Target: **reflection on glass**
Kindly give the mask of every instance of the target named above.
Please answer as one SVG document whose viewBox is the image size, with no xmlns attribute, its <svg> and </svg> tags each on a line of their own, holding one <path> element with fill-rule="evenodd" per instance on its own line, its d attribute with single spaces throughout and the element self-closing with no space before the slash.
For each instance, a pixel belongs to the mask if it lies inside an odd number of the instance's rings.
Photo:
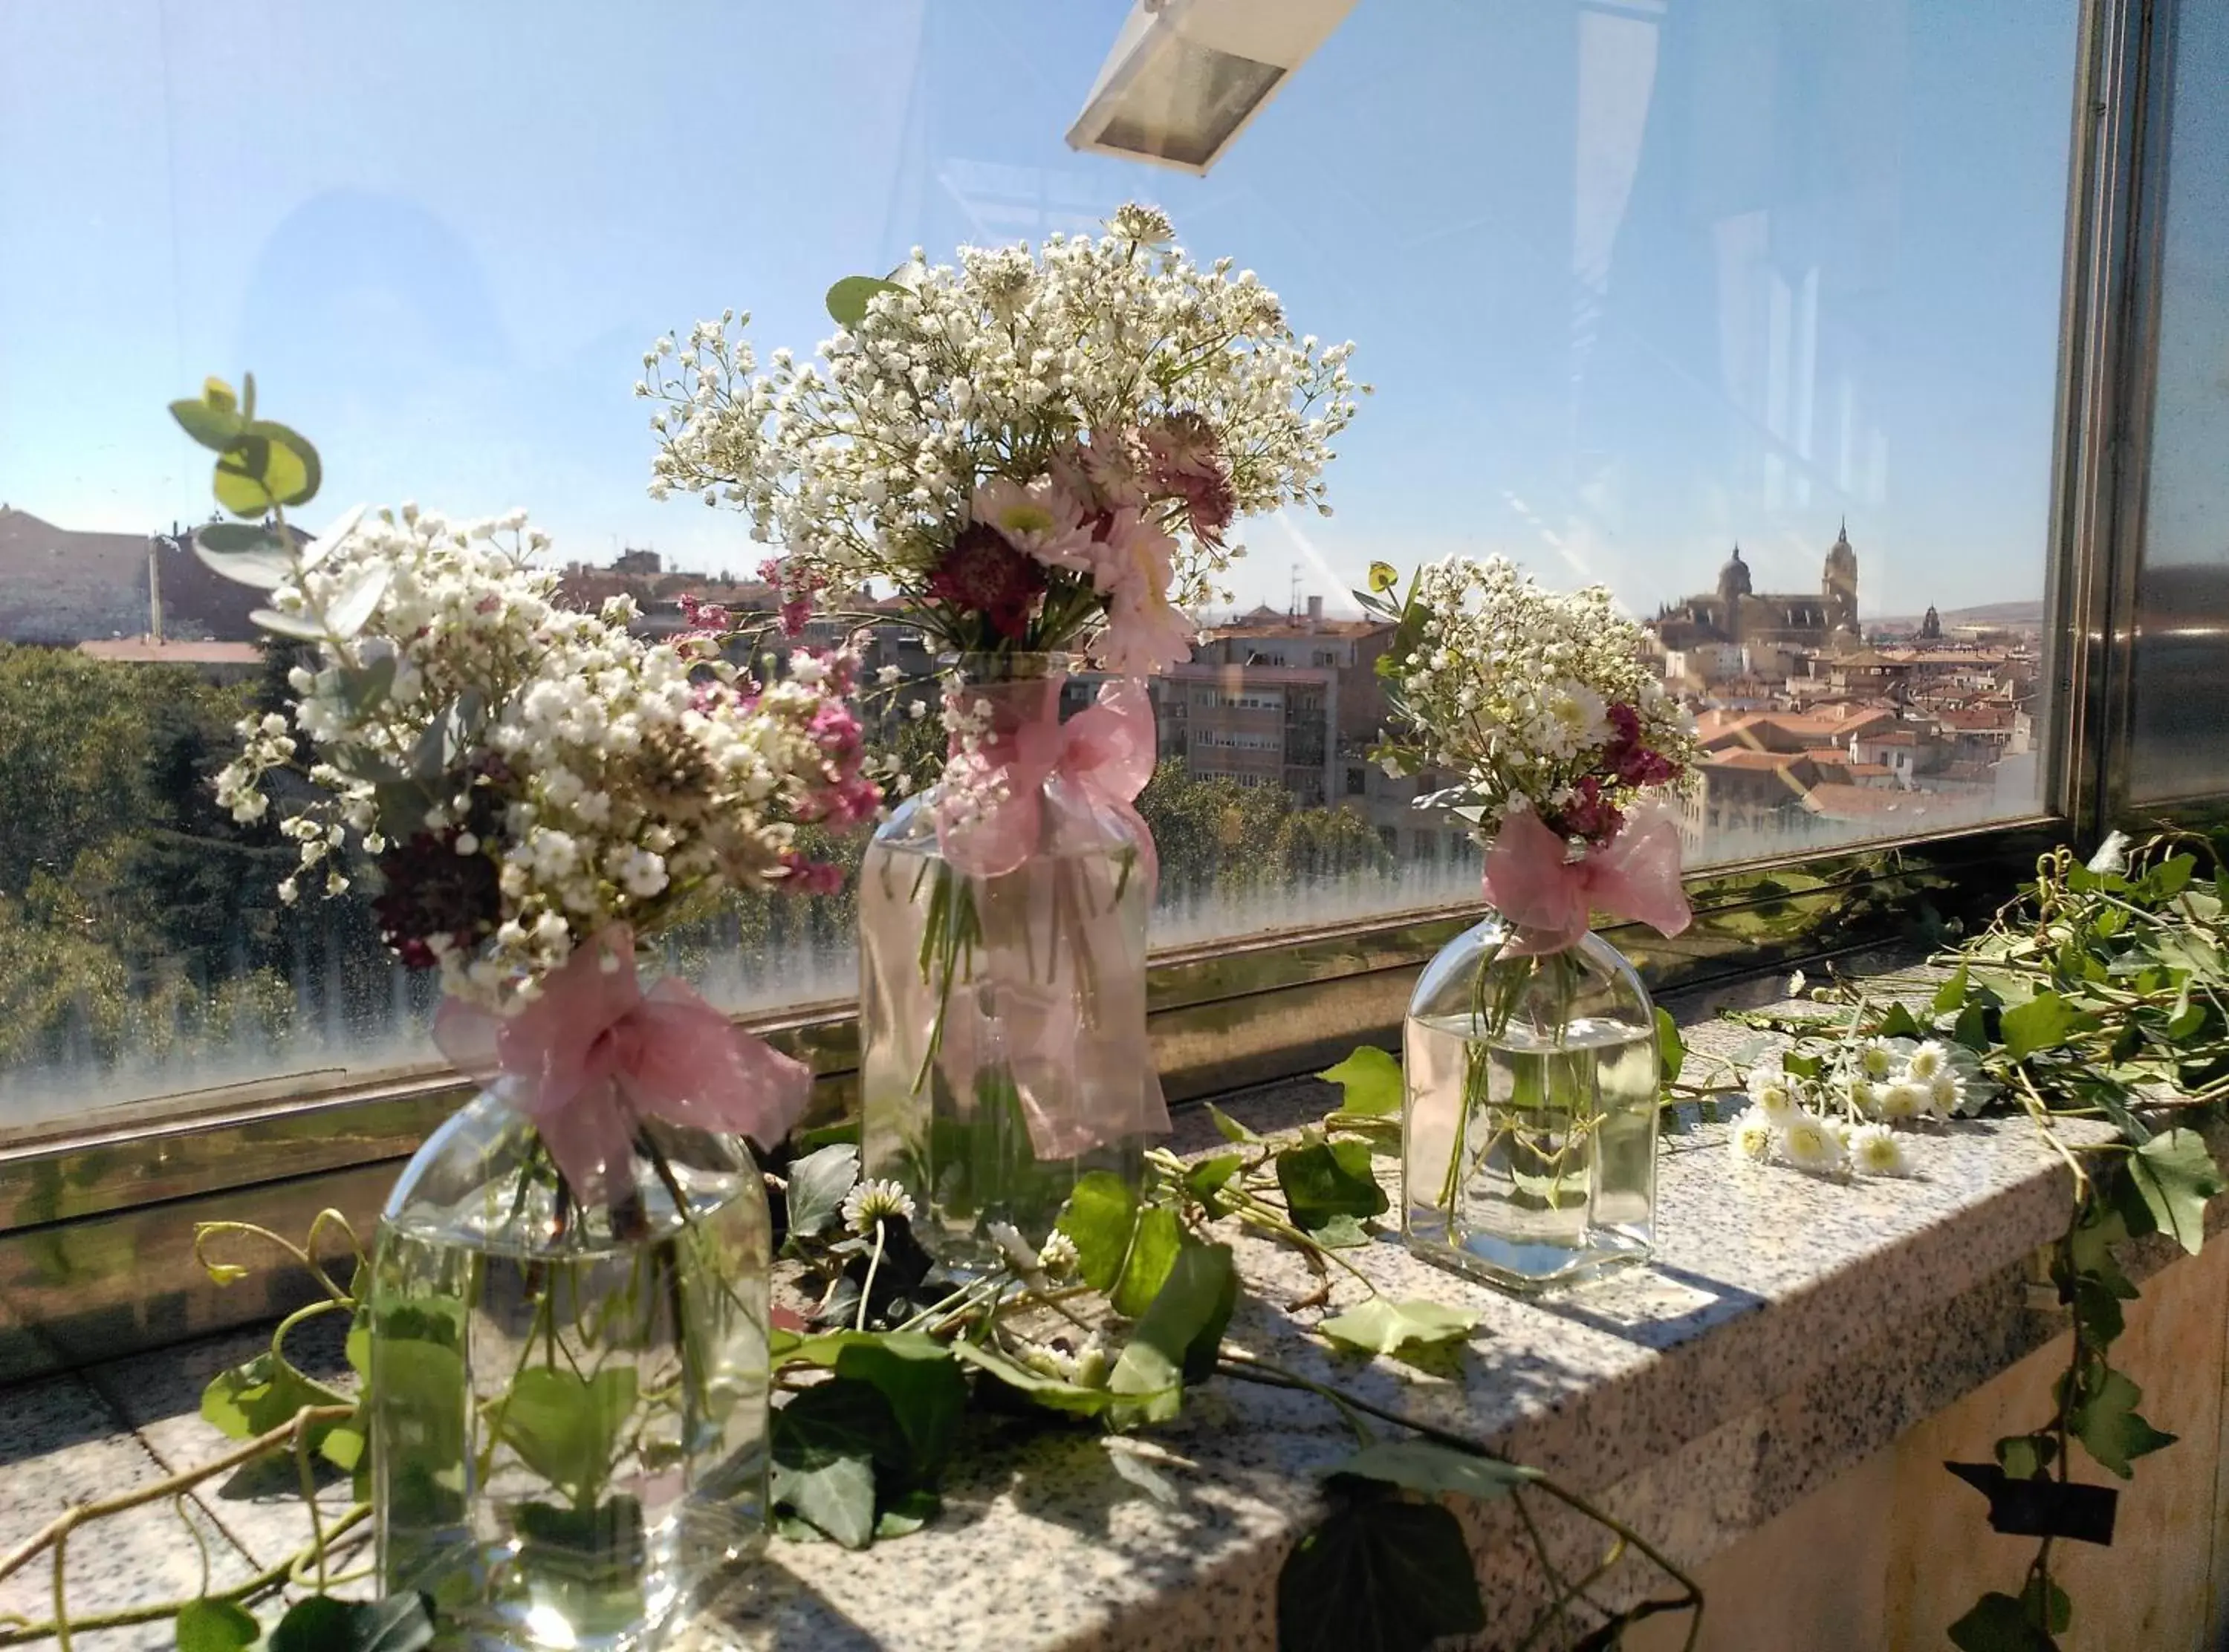
<svg viewBox="0 0 2229 1652">
<path fill-rule="evenodd" d="M 1192 660 L 1155 687 L 1163 768 L 1141 802 L 1164 861 L 1157 945 L 1476 899 L 1476 848 L 1369 761 L 1384 636 L 1346 596 L 1370 563 L 1502 552 L 1558 585 L 1603 580 L 1650 626 L 1661 671 L 1696 710 L 1712 758 L 1685 813 L 1698 863 L 1932 831 L 2035 808 L 2037 667 L 2076 0 L 1940 6 L 1913 0 L 1436 0 L 1356 8 L 1203 180 L 1064 146 L 1128 0 L 835 8 L 758 3 L 688 19 L 613 8 L 547 31 L 524 6 L 322 9 L 260 35 L 255 119 L 205 118 L 209 88 L 238 83 L 236 20 L 171 0 L 0 11 L 0 177 L 12 230 L 0 254 L 0 1130 L 120 1103 L 267 1080 L 292 1089 L 427 1058 L 427 991 L 385 957 L 366 888 L 282 907 L 286 847 L 217 813 L 204 787 L 239 717 L 274 705 L 291 661 L 259 647 L 236 590 L 206 576 L 182 541 L 205 496 L 199 461 L 163 413 L 202 364 L 249 368 L 324 449 L 330 501 L 420 499 L 460 517 L 530 503 L 583 603 L 629 591 L 653 627 L 677 624 L 680 595 L 770 606 L 742 519 L 646 496 L 651 438 L 631 391 L 650 340 L 748 298 L 761 339 L 819 337 L 828 284 L 959 246 L 1089 231 L 1126 198 L 1159 202 L 1186 240 L 1288 275 L 1282 296 L 1378 387 L 1328 475 L 1336 517 L 1265 521 Z M 855 908 L 851 895 L 731 903 L 671 942 L 666 960 L 737 1008 L 847 996 Z M 933 742 L 934 662 L 895 622 L 876 628 L 870 663 L 900 679 L 882 732 L 903 752 Z M 640 68 L 679 64 L 728 76 L 717 95 L 646 98 Z M 536 94 L 491 96 L 496 61 L 519 67 Z"/>
<path fill-rule="evenodd" d="M 2176 27 L 2149 481 L 2137 603 L 2129 798 L 2137 804 L 2216 794 L 2229 789 L 2229 746 L 2220 736 L 2229 723 L 2229 113 L 2219 93 L 2229 67 L 2229 16 L 2220 6 L 2181 8 Z"/>
</svg>

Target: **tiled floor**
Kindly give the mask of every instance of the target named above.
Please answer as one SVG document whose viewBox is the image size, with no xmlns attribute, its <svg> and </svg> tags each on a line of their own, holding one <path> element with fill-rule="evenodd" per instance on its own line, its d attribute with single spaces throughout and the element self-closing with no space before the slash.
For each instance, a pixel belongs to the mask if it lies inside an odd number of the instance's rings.
<svg viewBox="0 0 2229 1652">
<path fill-rule="evenodd" d="M 0 1556 L 10 1553 L 71 1506 L 138 1490 L 219 1456 L 231 1444 L 198 1415 L 201 1393 L 214 1375 L 268 1347 L 267 1330 L 212 1339 L 0 1389 Z M 165 1498 L 100 1520 L 74 1534 L 66 1546 L 67 1606 L 73 1623 L 123 1608 L 189 1598 L 204 1590 L 231 1587 L 294 1554 L 309 1539 L 309 1521 L 299 1495 L 266 1477 L 222 1476 L 177 1498 Z M 51 1556 L 43 1555 L 0 1583 L 0 1630 L 46 1623 L 55 1617 Z M 318 1379 L 346 1386 L 338 1324 L 312 1327 L 288 1345 L 296 1362 Z M 127 1652 L 176 1646 L 172 1623 L 162 1622 L 87 1632 L 73 1637 L 81 1652 Z M 351 1498 L 345 1480 L 327 1485 L 319 1505 L 331 1516 L 346 1508 Z"/>
</svg>

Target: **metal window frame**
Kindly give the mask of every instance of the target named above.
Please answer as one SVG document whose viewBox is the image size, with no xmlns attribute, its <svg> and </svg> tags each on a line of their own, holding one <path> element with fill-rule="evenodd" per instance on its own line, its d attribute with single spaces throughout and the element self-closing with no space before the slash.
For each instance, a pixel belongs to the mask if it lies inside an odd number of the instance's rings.
<svg viewBox="0 0 2229 1652">
<path fill-rule="evenodd" d="M 1660 991 L 1786 968 L 1911 933 L 1920 918 L 1972 922 L 2004 898 L 2051 845 L 2097 833 L 2125 797 L 2132 603 L 2142 533 L 2167 68 L 2174 0 L 2084 0 L 2077 43 L 2043 671 L 2053 689 L 2045 733 L 2044 809 L 2033 816 L 1937 836 L 1879 842 L 1706 870 L 1688 880 L 1697 923 L 1673 941 L 1638 927 L 1609 932 Z M 340 1208 L 365 1233 L 398 1166 L 468 1092 L 454 1074 L 426 1066 L 314 1094 L 241 1092 L 190 1114 L 138 1108 L 46 1139 L 0 1145 L 0 1383 L 267 1317 L 303 1299 L 305 1281 L 282 1268 L 244 1286 L 216 1287 L 193 1258 L 194 1225 L 222 1216 L 299 1237 L 318 1210 Z M 1318 1069 L 1358 1042 L 1392 1039 L 1418 970 L 1478 910 L 1445 907 L 1243 937 L 1158 954 L 1150 972 L 1149 1041 L 1172 1098 L 1179 1101 Z M 809 1062 L 816 1072 L 814 1119 L 838 1119 L 856 1103 L 857 1025 L 850 1003 L 823 1003 L 742 1023 Z"/>
</svg>

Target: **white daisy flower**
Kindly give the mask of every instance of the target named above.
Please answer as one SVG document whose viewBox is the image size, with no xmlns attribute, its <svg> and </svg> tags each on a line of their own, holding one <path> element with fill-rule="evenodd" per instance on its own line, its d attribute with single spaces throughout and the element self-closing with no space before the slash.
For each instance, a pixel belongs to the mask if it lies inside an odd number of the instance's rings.
<svg viewBox="0 0 2229 1652">
<path fill-rule="evenodd" d="M 1911 1053 L 1906 1061 L 1906 1078 L 1928 1085 L 1950 1066 L 1950 1052 L 1938 1041 L 1930 1040 L 1921 1043 Z"/>
<path fill-rule="evenodd" d="M 1903 1122 L 1917 1118 L 1930 1110 L 1932 1103 L 1931 1086 L 1905 1077 L 1900 1077 L 1878 1088 L 1878 1117 L 1885 1121 Z"/>
<path fill-rule="evenodd" d="M 1841 1081 L 1837 1087 L 1837 1095 L 1849 1109 L 1864 1117 L 1873 1118 L 1880 1116 L 1879 1086 L 1862 1076 L 1852 1076 Z"/>
<path fill-rule="evenodd" d="M 1911 1164 L 1902 1138 L 1883 1124 L 1869 1124 L 1854 1130 L 1848 1146 L 1849 1155 L 1860 1174 L 1874 1176 L 1903 1176 L 1910 1173 Z"/>
<path fill-rule="evenodd" d="M 1775 1125 L 1783 1125 L 1802 1110 L 1793 1084 L 1784 1073 L 1763 1067 L 1751 1069 L 1747 1087 L 1749 1097 L 1763 1117 Z"/>
<path fill-rule="evenodd" d="M 1860 1068 L 1865 1077 L 1876 1082 L 1886 1081 L 1890 1077 L 1894 1066 L 1893 1053 L 1884 1041 L 1876 1039 L 1865 1041 L 1859 1047 Z"/>
<path fill-rule="evenodd" d="M 1775 1123 L 1760 1111 L 1751 1110 L 1736 1119 L 1729 1137 L 1729 1149 L 1737 1159 L 1751 1162 L 1765 1162 L 1770 1158 L 1776 1136 Z"/>
<path fill-rule="evenodd" d="M 1830 1173 L 1842 1169 L 1846 1153 L 1839 1138 L 1825 1122 L 1808 1113 L 1801 1113 L 1779 1133 L 1778 1149 L 1789 1163 L 1798 1169 L 1815 1173 Z"/>
<path fill-rule="evenodd" d="M 916 1210 L 913 1201 L 900 1183 L 887 1180 L 864 1180 L 856 1184 L 842 1201 L 841 1213 L 847 1227 L 862 1237 L 872 1233 L 878 1221 L 912 1218 Z"/>
<path fill-rule="evenodd" d="M 1930 1111 L 1938 1118 L 1948 1119 L 1957 1115 L 1963 1107 L 1967 1098 L 1963 1080 L 1956 1071 L 1946 1066 L 1944 1070 L 1935 1076 L 1930 1087 Z"/>
</svg>

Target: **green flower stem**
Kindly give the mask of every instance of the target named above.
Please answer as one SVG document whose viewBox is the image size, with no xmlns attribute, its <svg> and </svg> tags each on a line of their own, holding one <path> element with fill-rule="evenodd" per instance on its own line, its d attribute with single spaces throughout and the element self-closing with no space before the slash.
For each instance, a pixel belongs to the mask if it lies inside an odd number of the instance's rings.
<svg viewBox="0 0 2229 1652">
<path fill-rule="evenodd" d="M 324 1593 L 327 1588 L 326 1549 L 327 1540 L 318 1499 L 318 1489 L 309 1445 L 310 1434 L 306 1430 L 297 1430 L 293 1441 L 293 1450 L 301 1493 L 305 1505 L 312 1534 L 312 1548 L 316 1555 L 315 1566 L 318 1593 Z"/>
<path fill-rule="evenodd" d="M 884 1254 L 886 1234 L 884 1220 L 878 1215 L 875 1220 L 874 1246 L 860 1294 L 854 1329 L 862 1333 L 865 1332 L 873 1285 Z"/>
</svg>

